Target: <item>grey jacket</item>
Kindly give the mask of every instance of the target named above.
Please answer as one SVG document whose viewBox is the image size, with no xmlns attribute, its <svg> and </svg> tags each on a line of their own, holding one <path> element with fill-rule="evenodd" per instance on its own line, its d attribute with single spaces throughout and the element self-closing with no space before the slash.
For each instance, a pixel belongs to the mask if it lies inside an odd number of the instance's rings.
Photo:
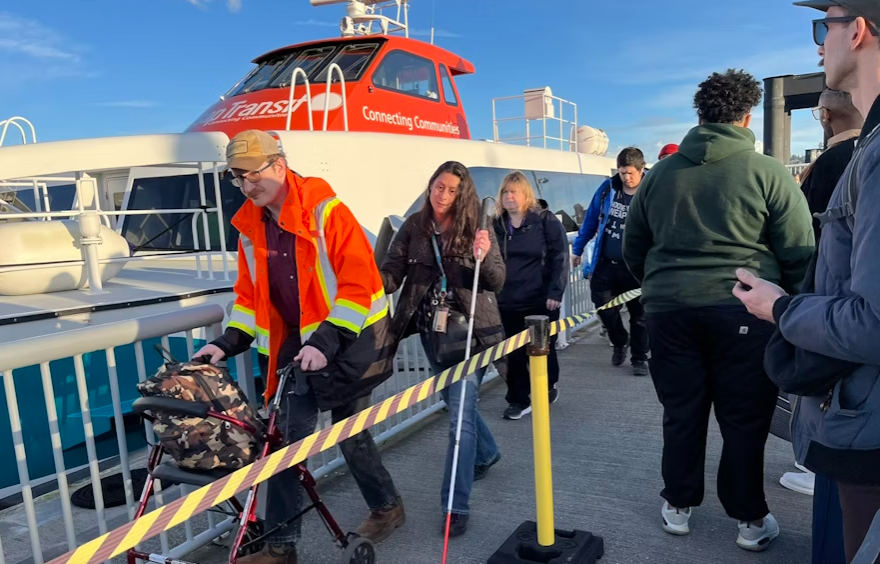
<svg viewBox="0 0 880 564">
<path fill-rule="evenodd" d="M 846 216 L 852 216 L 852 210 L 824 225 L 817 261 L 814 292 L 780 299 L 774 307 L 774 317 L 785 340 L 797 347 L 835 359 L 856 363 L 854 370 L 839 381 L 829 395 L 799 398 L 793 412 L 792 437 L 797 461 L 813 471 L 846 483 L 880 484 L 880 137 L 876 137 L 866 148 L 855 172 L 852 162 L 840 180 L 829 203 L 829 211 L 844 206 L 850 177 L 855 173 L 859 188 L 854 229 L 850 229 Z M 860 142 L 880 124 L 880 99 L 877 100 L 868 117 Z"/>
</svg>

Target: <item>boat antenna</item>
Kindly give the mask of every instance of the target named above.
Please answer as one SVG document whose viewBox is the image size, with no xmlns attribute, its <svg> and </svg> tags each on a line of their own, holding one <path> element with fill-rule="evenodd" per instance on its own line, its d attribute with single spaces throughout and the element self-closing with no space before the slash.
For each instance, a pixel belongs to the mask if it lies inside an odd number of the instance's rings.
<svg viewBox="0 0 880 564">
<path fill-rule="evenodd" d="M 430 41 L 431 45 L 434 45 L 434 40 L 435 20 L 435 16 L 436 0 L 432 0 L 432 14 L 431 35 L 431 39 Z"/>
</svg>

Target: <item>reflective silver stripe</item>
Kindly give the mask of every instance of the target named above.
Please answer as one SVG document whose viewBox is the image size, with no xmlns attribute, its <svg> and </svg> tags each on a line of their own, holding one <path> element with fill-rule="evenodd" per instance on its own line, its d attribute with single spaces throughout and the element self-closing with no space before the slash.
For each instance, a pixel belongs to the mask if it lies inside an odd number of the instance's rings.
<svg viewBox="0 0 880 564">
<path fill-rule="evenodd" d="M 317 249 L 318 261 L 317 266 L 318 268 L 319 280 L 326 302 L 327 308 L 333 307 L 338 289 L 337 279 L 332 264 L 329 259 L 329 255 L 324 228 L 326 219 L 332 211 L 333 208 L 341 202 L 334 197 L 321 202 L 314 210 L 314 217 L 315 225 L 318 235 Z"/>
<path fill-rule="evenodd" d="M 388 301 L 384 293 L 385 292 L 380 292 L 380 297 L 374 300 L 370 310 L 363 326 L 365 328 L 371 325 L 386 315 L 388 311 Z"/>
<path fill-rule="evenodd" d="M 254 249 L 252 241 L 242 234 L 240 234 L 240 238 L 242 249 L 253 284 L 256 285 L 256 271 Z"/>
<path fill-rule="evenodd" d="M 256 338 L 256 344 L 259 352 L 265 355 L 270 355 L 270 347 L 269 334 L 258 328 Z"/>
<path fill-rule="evenodd" d="M 230 316 L 229 327 L 235 327 L 253 337 L 255 336 L 256 325 L 255 314 L 253 311 L 236 304 Z"/>
</svg>

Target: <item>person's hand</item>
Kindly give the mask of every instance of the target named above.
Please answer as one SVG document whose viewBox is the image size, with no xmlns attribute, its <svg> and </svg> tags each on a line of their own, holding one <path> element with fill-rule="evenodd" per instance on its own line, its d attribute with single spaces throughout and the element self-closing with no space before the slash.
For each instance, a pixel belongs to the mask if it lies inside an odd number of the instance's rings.
<svg viewBox="0 0 880 564">
<path fill-rule="evenodd" d="M 787 295 L 783 289 L 776 285 L 760 278 L 745 269 L 737 269 L 736 273 L 739 280 L 732 292 L 746 307 L 751 314 L 760 319 L 775 323 L 773 316 L 773 306 L 779 298 Z"/>
<path fill-rule="evenodd" d="M 474 257 L 480 261 L 479 251 L 482 250 L 482 258 L 486 257 L 490 249 L 491 244 L 489 234 L 487 230 L 478 230 L 474 243 Z"/>
<path fill-rule="evenodd" d="M 582 261 L 582 257 L 578 256 L 572 255 L 572 264 L 576 267 L 580 265 Z"/>
<path fill-rule="evenodd" d="M 299 362 L 302 370 L 308 372 L 321 370 L 327 366 L 328 362 L 324 354 L 316 348 L 309 345 L 305 345 L 294 359 L 294 361 Z"/>
<path fill-rule="evenodd" d="M 550 311 L 554 311 L 560 308 L 561 307 L 561 303 L 562 302 L 551 299 L 547 299 L 546 304 L 546 308 Z"/>
<path fill-rule="evenodd" d="M 207 344 L 196 353 L 193 358 L 198 358 L 204 356 L 210 357 L 210 363 L 215 365 L 225 357 L 225 353 L 217 346 L 212 344 Z"/>
</svg>

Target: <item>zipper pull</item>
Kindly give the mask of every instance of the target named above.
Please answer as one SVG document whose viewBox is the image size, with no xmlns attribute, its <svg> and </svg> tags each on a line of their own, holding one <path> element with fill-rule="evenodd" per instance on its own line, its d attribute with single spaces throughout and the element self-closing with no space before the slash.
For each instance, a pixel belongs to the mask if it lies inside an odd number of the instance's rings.
<svg viewBox="0 0 880 564">
<path fill-rule="evenodd" d="M 834 389 L 832 388 L 828 393 L 825 399 L 821 405 L 820 408 L 823 412 L 827 412 L 830 407 L 833 397 Z"/>
</svg>

